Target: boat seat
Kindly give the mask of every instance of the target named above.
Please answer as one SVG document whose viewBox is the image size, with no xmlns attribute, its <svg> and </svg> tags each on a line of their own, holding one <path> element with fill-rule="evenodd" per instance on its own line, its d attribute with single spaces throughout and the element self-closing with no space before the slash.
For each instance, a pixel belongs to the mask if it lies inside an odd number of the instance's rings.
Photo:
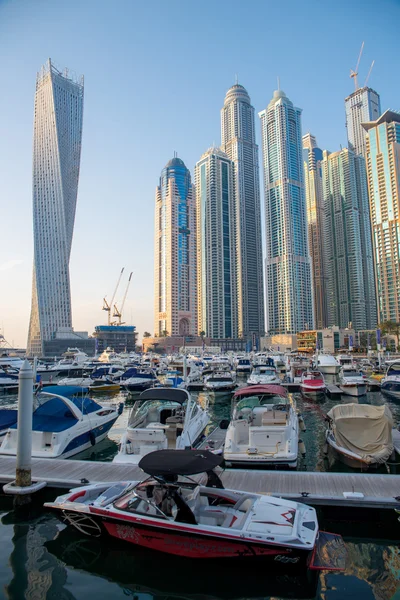
<svg viewBox="0 0 400 600">
<path fill-rule="evenodd" d="M 272 425 L 286 425 L 287 420 L 286 419 L 286 413 L 281 411 L 270 410 L 272 411 L 265 411 L 262 415 L 262 421 L 261 421 L 263 426 Z"/>
</svg>

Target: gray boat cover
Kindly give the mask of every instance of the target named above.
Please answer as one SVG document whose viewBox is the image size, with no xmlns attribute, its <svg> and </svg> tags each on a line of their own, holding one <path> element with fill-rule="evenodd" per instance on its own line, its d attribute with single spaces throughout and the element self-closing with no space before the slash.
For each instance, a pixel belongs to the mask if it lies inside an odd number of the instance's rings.
<svg viewBox="0 0 400 600">
<path fill-rule="evenodd" d="M 334 406 L 328 413 L 328 417 L 332 420 L 331 427 L 337 445 L 342 448 L 355 454 L 367 463 L 378 463 L 385 462 L 393 452 L 392 432 L 393 426 L 393 419 L 391 411 L 387 405 L 375 406 L 364 404 L 349 403 Z"/>
</svg>

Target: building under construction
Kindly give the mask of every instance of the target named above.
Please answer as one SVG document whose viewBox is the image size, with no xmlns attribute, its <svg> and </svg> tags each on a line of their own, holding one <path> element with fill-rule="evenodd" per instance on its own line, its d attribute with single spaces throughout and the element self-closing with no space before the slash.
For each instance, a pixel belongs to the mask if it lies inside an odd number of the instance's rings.
<svg viewBox="0 0 400 600">
<path fill-rule="evenodd" d="M 135 351 L 137 334 L 133 325 L 128 325 L 122 320 L 122 316 L 132 276 L 132 272 L 130 274 L 122 301 L 119 308 L 114 302 L 124 270 L 122 267 L 111 301 L 109 303 L 104 297 L 103 302 L 103 310 L 107 312 L 107 325 L 101 325 L 95 326 L 95 332 L 92 334 L 95 339 L 96 354 L 101 353 L 108 348 L 112 349 L 115 353 L 126 352 L 131 352 Z"/>
</svg>

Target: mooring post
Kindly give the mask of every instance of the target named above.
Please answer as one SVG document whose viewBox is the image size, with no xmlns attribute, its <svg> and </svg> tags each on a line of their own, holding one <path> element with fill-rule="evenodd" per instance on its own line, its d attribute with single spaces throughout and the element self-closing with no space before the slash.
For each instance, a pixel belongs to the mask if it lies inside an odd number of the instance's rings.
<svg viewBox="0 0 400 600">
<path fill-rule="evenodd" d="M 183 361 L 183 376 L 184 382 L 186 385 L 187 379 L 187 359 L 186 354 L 184 354 Z"/>
<path fill-rule="evenodd" d="M 19 373 L 18 415 L 16 467 L 16 476 L 15 485 L 19 487 L 26 487 L 32 484 L 31 475 L 32 430 L 33 396 L 33 372 L 28 360 L 25 360 Z"/>
</svg>

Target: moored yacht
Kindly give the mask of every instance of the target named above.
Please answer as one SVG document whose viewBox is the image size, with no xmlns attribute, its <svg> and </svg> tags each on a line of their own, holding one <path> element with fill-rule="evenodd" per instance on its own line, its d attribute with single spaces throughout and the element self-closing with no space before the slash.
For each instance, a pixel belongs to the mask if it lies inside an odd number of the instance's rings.
<svg viewBox="0 0 400 600">
<path fill-rule="evenodd" d="M 341 365 L 335 357 L 331 355 L 321 353 L 323 354 L 317 354 L 313 356 L 314 365 L 316 369 L 320 371 L 323 375 L 327 374 L 332 375 L 337 375 L 341 369 Z"/>
<path fill-rule="evenodd" d="M 215 392 L 222 391 L 229 391 L 234 389 L 237 387 L 235 375 L 229 371 L 215 371 L 210 374 L 205 376 L 204 382 L 204 386 L 206 390 Z"/>
<path fill-rule="evenodd" d="M 224 450 L 224 459 L 233 465 L 286 466 L 293 468 L 297 467 L 299 426 L 297 412 L 294 402 L 289 399 L 286 389 L 279 385 L 259 385 L 240 389 L 234 394 L 231 420 L 227 429 Z"/>
<path fill-rule="evenodd" d="M 146 390 L 139 397 L 135 403 L 130 414 L 127 429 L 121 439 L 120 449 L 113 462 L 137 464 L 142 456 L 150 452 L 163 449 L 183 449 L 194 446 L 200 439 L 209 421 L 208 411 L 203 408 L 185 389 L 163 388 L 159 387 Z"/>
<path fill-rule="evenodd" d="M 367 392 L 367 385 L 366 381 L 359 371 L 355 369 L 351 369 L 347 368 L 341 370 L 339 376 L 338 387 L 342 390 L 343 394 L 355 397 L 364 396 Z"/>
<path fill-rule="evenodd" d="M 385 394 L 396 399 L 400 399 L 400 360 L 392 363 L 388 368 L 385 377 L 381 381 L 381 391 Z"/>
<path fill-rule="evenodd" d="M 267 365 L 258 365 L 253 368 L 250 376 L 247 380 L 247 385 L 254 385 L 279 384 L 282 382 L 278 376 L 275 368 Z"/>
<path fill-rule="evenodd" d="M 246 375 L 250 373 L 251 373 L 252 367 L 251 363 L 249 358 L 239 358 L 237 361 L 236 367 L 236 371 L 237 375 Z"/>
<path fill-rule="evenodd" d="M 155 373 L 152 369 L 146 368 L 139 368 L 133 371 L 130 377 L 126 379 L 121 379 L 121 385 L 125 390 L 130 391 L 142 391 L 154 386 L 159 383 L 159 381 Z"/>
<path fill-rule="evenodd" d="M 325 383 L 323 376 L 320 371 L 314 370 L 310 370 L 303 373 L 302 376 L 300 386 L 301 392 L 308 395 L 313 394 L 324 393 L 326 388 Z"/>
</svg>

